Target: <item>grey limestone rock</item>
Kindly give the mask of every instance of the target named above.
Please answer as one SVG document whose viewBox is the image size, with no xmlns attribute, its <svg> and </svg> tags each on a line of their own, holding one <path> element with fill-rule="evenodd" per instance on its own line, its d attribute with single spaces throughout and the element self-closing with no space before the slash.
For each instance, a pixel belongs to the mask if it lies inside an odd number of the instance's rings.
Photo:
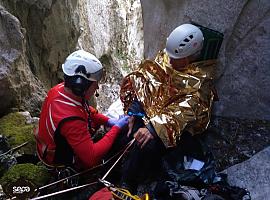
<svg viewBox="0 0 270 200">
<path fill-rule="evenodd" d="M 223 171 L 228 174 L 228 181 L 230 185 L 239 186 L 237 187 L 247 188 L 250 192 L 252 200 L 268 200 L 270 195 L 270 146 L 269 146 L 249 159 L 243 162 L 230 167 Z"/>
</svg>

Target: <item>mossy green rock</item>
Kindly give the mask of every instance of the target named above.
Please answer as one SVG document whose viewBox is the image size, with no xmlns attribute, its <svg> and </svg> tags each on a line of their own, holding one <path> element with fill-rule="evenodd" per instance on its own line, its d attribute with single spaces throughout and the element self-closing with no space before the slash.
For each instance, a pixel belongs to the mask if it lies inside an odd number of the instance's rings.
<svg viewBox="0 0 270 200">
<path fill-rule="evenodd" d="M 35 139 L 33 133 L 34 124 L 26 124 L 26 119 L 22 114 L 18 113 L 10 113 L 0 119 L 0 134 L 6 136 L 11 147 L 12 148 L 17 146 L 25 142 L 29 143 L 23 147 L 19 150 L 20 153 L 29 154 L 34 154 L 36 150 L 35 143 Z"/>
<path fill-rule="evenodd" d="M 47 184 L 50 179 L 50 175 L 47 169 L 43 166 L 38 166 L 33 164 L 27 163 L 25 164 L 19 164 L 15 165 L 8 170 L 1 179 L 1 183 L 4 188 L 6 185 L 14 183 L 20 179 L 28 180 L 28 181 L 32 182 L 35 186 L 39 187 L 43 185 Z"/>
</svg>

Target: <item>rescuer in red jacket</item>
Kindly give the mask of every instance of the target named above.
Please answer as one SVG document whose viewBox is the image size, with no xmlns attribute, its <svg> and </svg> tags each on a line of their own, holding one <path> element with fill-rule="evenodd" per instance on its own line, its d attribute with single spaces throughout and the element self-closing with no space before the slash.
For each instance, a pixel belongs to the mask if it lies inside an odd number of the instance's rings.
<svg viewBox="0 0 270 200">
<path fill-rule="evenodd" d="M 52 166 L 72 166 L 78 169 L 84 169 L 93 167 L 101 161 L 103 157 L 107 154 L 122 128 L 128 124 L 128 117 L 126 116 L 120 119 L 110 119 L 102 114 L 97 112 L 95 109 L 88 105 L 87 101 L 95 92 L 98 88 L 98 82 L 102 76 L 102 65 L 98 59 L 93 55 L 83 50 L 78 50 L 69 55 L 62 67 L 64 74 L 64 83 L 61 83 L 52 88 L 48 93 L 43 104 L 39 122 L 39 128 L 36 134 L 37 148 L 37 152 L 40 159 L 46 164 Z M 111 128 L 102 139 L 95 143 L 91 138 L 95 128 L 101 125 L 109 125 Z"/>
</svg>

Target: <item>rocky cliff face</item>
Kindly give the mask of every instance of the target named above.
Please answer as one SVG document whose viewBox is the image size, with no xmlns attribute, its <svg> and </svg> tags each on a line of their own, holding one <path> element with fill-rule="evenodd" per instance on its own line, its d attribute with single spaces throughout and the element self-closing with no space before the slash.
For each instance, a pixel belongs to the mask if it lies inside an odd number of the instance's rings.
<svg viewBox="0 0 270 200">
<path fill-rule="evenodd" d="M 87 0 L 84 3 L 84 11 L 81 15 L 85 25 L 83 28 L 83 32 L 79 40 L 79 46 L 92 52 L 99 58 L 101 59 L 105 69 L 105 75 L 104 79 L 100 85 L 98 103 L 98 107 L 100 111 L 105 111 L 108 106 L 118 98 L 119 90 L 119 86 L 124 75 L 131 71 L 143 58 L 143 52 L 144 48 L 143 43 L 143 25 L 141 5 L 139 0 L 129 0 L 124 2 L 120 0 L 105 0 L 101 1 Z"/>
<path fill-rule="evenodd" d="M 79 20 L 77 0 L 67 1 L 54 1 L 50 0 L 40 1 L 34 1 L 24 0 L 20 1 L 12 0 L 13 1 L 2 0 L 3 4 L 8 11 L 20 21 L 20 25 L 25 31 L 25 44 L 26 52 L 24 52 L 32 71 L 44 85 L 48 88 L 58 82 L 61 77 L 58 73 L 63 62 L 67 54 L 74 50 L 79 36 Z"/>
<path fill-rule="evenodd" d="M 105 68 L 105 77 L 103 82 L 100 86 L 100 96 L 98 106 L 102 112 L 118 97 L 119 85 L 123 76 L 134 68 L 143 58 L 143 53 L 146 58 L 153 58 L 157 51 L 165 46 L 166 37 L 178 25 L 192 21 L 224 33 L 224 39 L 220 54 L 220 62 L 218 66 L 216 83 L 220 100 L 215 106 L 214 114 L 220 116 L 270 120 L 270 109 L 268 105 L 270 98 L 266 90 L 270 87 L 269 72 L 270 63 L 269 54 L 270 33 L 269 1 L 235 1 L 237 0 L 211 2 L 206 0 L 177 1 L 167 0 L 130 0 L 125 2 L 118 0 L 111 1 L 77 0 L 68 1 L 50 0 L 40 0 L 36 1 L 24 0 L 0 0 L 1 8 L 1 67 L 1 110 L 2 114 L 12 107 L 34 110 L 40 107 L 45 91 L 62 79 L 61 65 L 68 54 L 78 48 L 83 48 L 95 54 L 102 61 Z"/>
<path fill-rule="evenodd" d="M 59 73 L 61 65 L 68 54 L 75 49 L 79 35 L 79 18 L 76 11 L 77 1 L 53 1 L 49 0 L 31 1 L 28 0 L 16 1 L 17 0 L 9 1 L 4 0 L 0 2 L 5 8 L 1 8 L 1 43 L 5 44 L 0 46 L 1 54 L 1 68 L 6 72 L 0 80 L 2 84 L 3 88 L 0 100 L 5 102 L 1 106 L 1 115 L 6 111 L 13 107 L 30 111 L 34 114 L 38 115 L 43 100 L 45 96 L 45 91 L 61 79 Z M 10 101 L 6 101 L 4 97 L 9 97 Z"/>
<path fill-rule="evenodd" d="M 103 83 L 100 87 L 100 100 L 98 106 L 102 112 L 118 97 L 119 87 L 122 78 L 127 72 L 132 70 L 137 63 L 142 60 L 143 52 L 143 37 L 141 8 L 139 0 L 132 0 L 124 2 L 117 0 L 112 1 L 74 0 L 70 1 L 50 0 L 40 0 L 36 1 L 24 0 L 19 1 L 15 0 L 10 1 L 6 0 L 0 0 L 1 10 L 1 44 L 3 43 L 0 48 L 1 52 L 1 98 L 3 102 L 1 105 L 1 116 L 12 107 L 30 111 L 35 114 L 38 115 L 46 90 L 62 80 L 63 75 L 61 71 L 61 66 L 66 56 L 77 48 L 82 48 L 91 52 L 101 59 L 105 68 L 105 77 Z M 11 81 L 8 77 L 14 77 Z"/>
<path fill-rule="evenodd" d="M 270 85 L 270 72 L 269 68 L 270 64 L 270 33 L 270 1 L 250 1 L 246 0 L 242 1 L 231 0 L 227 1 L 192 0 L 188 1 L 158 0 L 141 0 L 143 12 L 144 28 L 145 56 L 152 58 L 158 50 L 164 48 L 167 35 L 176 27 L 192 21 L 202 25 L 219 31 L 225 34 L 220 54 L 220 63 L 217 70 L 217 77 L 216 84 L 218 91 L 220 101 L 216 103 L 214 114 L 222 116 L 256 119 L 265 119 L 270 120 L 270 110 L 269 103 L 270 97 L 267 91 Z"/>
<path fill-rule="evenodd" d="M 22 109 L 27 109 L 34 112 L 38 110 L 42 98 L 45 94 L 41 82 L 37 80 L 31 71 L 26 55 L 25 34 L 25 30 L 21 26 L 19 20 L 1 7 L 0 8 L 0 54 L 0 99 L 0 115 L 2 115 L 9 111 L 10 108 L 15 107 Z"/>
<path fill-rule="evenodd" d="M 101 1 L 90 0 L 0 0 L 0 117 L 9 112 L 14 108 L 29 111 L 38 117 L 42 102 L 48 89 L 62 80 L 61 66 L 66 56 L 77 48 L 82 48 L 95 54 L 102 62 L 105 68 L 105 76 L 100 85 L 98 103 L 99 111 L 104 112 L 109 105 L 117 99 L 121 80 L 124 75 L 133 69 L 144 58 L 153 58 L 158 51 L 164 48 L 166 39 L 170 32 L 180 24 L 194 22 L 224 33 L 224 40 L 221 48 L 216 83 L 220 101 L 215 104 L 214 114 L 229 118 L 221 119 L 217 118 L 212 121 L 213 125 L 210 129 L 213 133 L 207 135 L 217 142 L 215 147 L 210 141 L 206 143 L 214 146 L 227 163 L 234 164 L 235 154 L 245 159 L 269 144 L 270 97 L 268 90 L 270 83 L 270 45 L 270 0 L 264 0 L 259 1 L 237 0 L 218 1 L 200 0 L 178 1 L 170 0 L 105 0 Z M 232 117 L 249 118 L 249 120 L 242 120 L 238 121 Z M 232 158 L 233 162 L 227 161 Z"/>
</svg>

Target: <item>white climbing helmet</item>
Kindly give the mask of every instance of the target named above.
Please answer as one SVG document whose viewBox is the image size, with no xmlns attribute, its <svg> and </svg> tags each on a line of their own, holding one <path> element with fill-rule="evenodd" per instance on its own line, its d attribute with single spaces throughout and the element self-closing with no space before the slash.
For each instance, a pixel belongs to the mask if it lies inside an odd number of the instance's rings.
<svg viewBox="0 0 270 200">
<path fill-rule="evenodd" d="M 178 59 L 183 58 L 191 55 L 201 50 L 203 46 L 203 41 L 204 39 L 202 31 L 197 27 L 195 25 L 189 24 L 183 24 L 174 29 L 171 33 L 167 39 L 165 51 L 171 58 Z"/>
<path fill-rule="evenodd" d="M 90 81 L 98 81 L 102 78 L 103 68 L 103 67 L 100 61 L 93 55 L 83 50 L 77 50 L 69 55 L 66 59 L 64 64 L 62 65 L 62 69 L 65 75 L 69 76 L 73 76 L 78 75 L 83 77 Z"/>
</svg>

